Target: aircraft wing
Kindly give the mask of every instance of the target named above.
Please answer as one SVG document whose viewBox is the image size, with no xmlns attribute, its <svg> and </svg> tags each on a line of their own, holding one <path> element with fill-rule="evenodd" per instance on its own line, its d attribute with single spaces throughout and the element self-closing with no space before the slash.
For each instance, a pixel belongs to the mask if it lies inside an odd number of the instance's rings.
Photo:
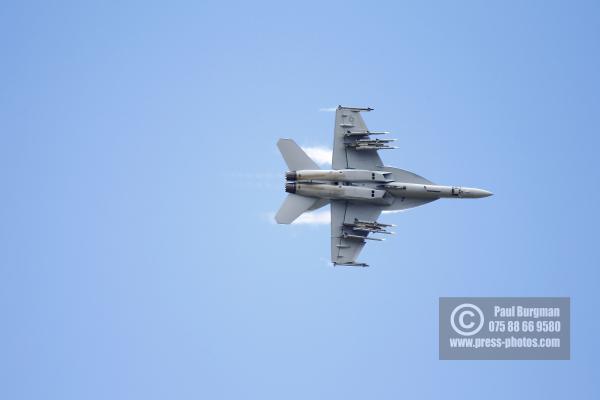
<svg viewBox="0 0 600 400">
<path fill-rule="evenodd" d="M 391 140 L 377 139 L 373 139 L 361 115 L 361 111 L 371 111 L 371 108 L 355 108 L 338 106 L 335 119 L 334 139 L 332 165 L 332 169 L 354 169 L 377 170 L 383 167 L 383 163 L 377 151 L 378 148 L 392 148 L 387 145 Z"/>
<path fill-rule="evenodd" d="M 331 261 L 336 264 L 345 265 L 349 265 L 366 266 L 366 264 L 356 262 L 356 259 L 364 246 L 369 232 L 361 230 L 355 230 L 352 225 L 359 221 L 375 222 L 381 213 L 381 207 L 376 205 L 352 203 L 344 200 L 331 200 Z"/>
</svg>

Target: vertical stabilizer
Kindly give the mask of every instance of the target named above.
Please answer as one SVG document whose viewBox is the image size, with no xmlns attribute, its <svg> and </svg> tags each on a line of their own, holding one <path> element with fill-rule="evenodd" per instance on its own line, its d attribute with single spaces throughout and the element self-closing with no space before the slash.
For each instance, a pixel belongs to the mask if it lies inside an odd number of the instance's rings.
<svg viewBox="0 0 600 400">
<path fill-rule="evenodd" d="M 318 170 L 320 169 L 316 163 L 291 139 L 281 139 L 276 143 L 290 171 L 303 170 Z"/>
<path fill-rule="evenodd" d="M 280 224 L 290 224 L 302 214 L 312 208 L 321 199 L 292 194 L 288 194 L 288 195 L 275 217 L 276 222 Z"/>
</svg>

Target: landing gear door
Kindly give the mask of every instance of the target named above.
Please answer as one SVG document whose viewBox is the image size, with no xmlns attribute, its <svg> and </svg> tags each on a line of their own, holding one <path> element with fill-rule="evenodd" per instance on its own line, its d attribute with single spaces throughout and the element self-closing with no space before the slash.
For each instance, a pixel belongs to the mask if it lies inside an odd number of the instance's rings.
<svg viewBox="0 0 600 400">
<path fill-rule="evenodd" d="M 452 187 L 452 192 L 451 190 L 452 196 L 457 197 L 462 197 L 462 193 L 463 193 L 460 187 Z"/>
</svg>

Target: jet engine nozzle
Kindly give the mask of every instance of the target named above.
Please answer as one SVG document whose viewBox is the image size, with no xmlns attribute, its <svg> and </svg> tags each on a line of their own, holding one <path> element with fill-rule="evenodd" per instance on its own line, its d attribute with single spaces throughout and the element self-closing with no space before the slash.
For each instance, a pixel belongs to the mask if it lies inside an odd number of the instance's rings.
<svg viewBox="0 0 600 400">
<path fill-rule="evenodd" d="M 285 185 L 285 192 L 290 193 L 296 193 L 296 183 L 294 182 L 287 182 Z"/>
<path fill-rule="evenodd" d="M 289 171 L 285 173 L 286 180 L 290 181 L 294 181 L 297 180 L 297 172 L 295 171 Z"/>
</svg>

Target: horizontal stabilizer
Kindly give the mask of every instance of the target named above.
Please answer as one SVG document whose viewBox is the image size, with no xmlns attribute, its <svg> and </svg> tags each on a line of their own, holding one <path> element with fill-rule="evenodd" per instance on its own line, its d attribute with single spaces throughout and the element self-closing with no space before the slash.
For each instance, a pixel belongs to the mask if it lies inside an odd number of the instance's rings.
<svg viewBox="0 0 600 400">
<path fill-rule="evenodd" d="M 288 195 L 275 217 L 276 222 L 280 224 L 290 224 L 299 217 L 299 216 L 313 207 L 321 199 L 292 194 L 288 194 Z"/>
</svg>

